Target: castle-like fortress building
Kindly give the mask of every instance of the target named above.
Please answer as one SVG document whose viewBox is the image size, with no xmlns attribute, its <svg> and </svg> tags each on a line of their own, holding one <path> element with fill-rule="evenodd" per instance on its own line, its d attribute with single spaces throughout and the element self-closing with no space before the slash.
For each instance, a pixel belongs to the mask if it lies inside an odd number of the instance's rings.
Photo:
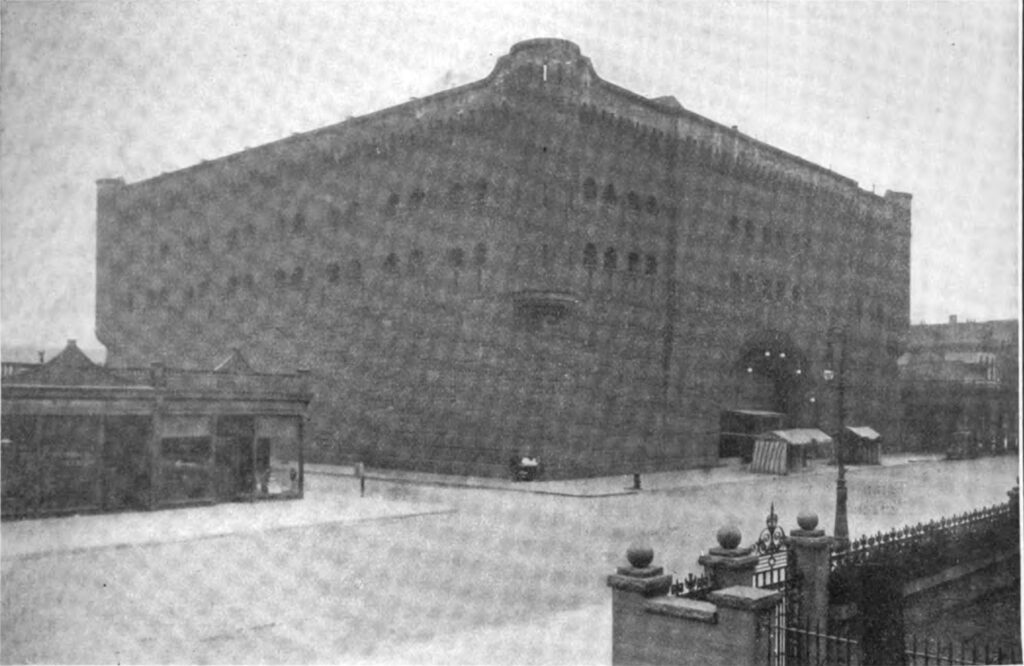
<svg viewBox="0 0 1024 666">
<path fill-rule="evenodd" d="M 894 437 L 899 413 L 896 359 L 908 325 L 910 194 L 864 192 L 854 181 L 687 110 L 674 97 L 645 97 L 602 80 L 573 42 L 539 38 L 514 45 L 484 80 L 133 184 L 112 178 L 98 181 L 97 333 L 114 368 L 162 359 L 172 364 L 207 368 L 235 347 L 260 371 L 310 368 L 315 388 L 307 459 L 468 474 L 505 475 L 512 457 L 536 456 L 552 478 L 710 465 L 735 452 L 722 433 L 773 411 L 782 425 L 836 428 L 841 403 L 845 424 L 865 424 Z"/>
</svg>

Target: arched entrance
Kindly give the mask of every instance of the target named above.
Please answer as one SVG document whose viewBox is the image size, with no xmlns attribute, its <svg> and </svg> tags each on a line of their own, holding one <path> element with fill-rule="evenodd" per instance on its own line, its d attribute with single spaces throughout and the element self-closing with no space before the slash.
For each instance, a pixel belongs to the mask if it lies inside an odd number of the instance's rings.
<svg viewBox="0 0 1024 666">
<path fill-rule="evenodd" d="M 755 436 L 763 431 L 794 426 L 803 416 L 800 412 L 808 379 L 809 365 L 806 355 L 786 333 L 771 329 L 765 329 L 748 338 L 741 347 L 728 372 L 734 387 L 733 399 L 722 407 L 720 418 L 719 456 L 724 457 L 740 456 L 749 460 Z"/>
<path fill-rule="evenodd" d="M 742 346 L 733 370 L 733 377 L 736 384 L 736 403 L 733 408 L 773 411 L 794 417 L 801 403 L 801 399 L 808 377 L 809 366 L 806 355 L 786 333 L 771 329 L 764 329 L 748 339 Z"/>
</svg>

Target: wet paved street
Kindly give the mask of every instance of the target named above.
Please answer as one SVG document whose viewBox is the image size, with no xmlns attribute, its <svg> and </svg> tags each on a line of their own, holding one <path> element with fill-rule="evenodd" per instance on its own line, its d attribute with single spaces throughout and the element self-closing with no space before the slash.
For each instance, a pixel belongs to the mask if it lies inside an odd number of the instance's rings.
<svg viewBox="0 0 1024 666">
<path fill-rule="evenodd" d="M 815 509 L 830 533 L 834 506 L 834 474 L 825 472 L 784 477 L 747 477 L 709 485 L 612 497 L 578 498 L 492 490 L 370 483 L 368 497 L 420 506 L 454 508 L 454 512 L 372 522 L 325 523 L 167 543 L 106 548 L 28 558 L 5 558 L 2 564 L 2 661 L 76 663 L 255 663 L 336 662 L 355 663 L 610 663 L 610 595 L 603 583 L 633 539 L 646 539 L 656 550 L 656 562 L 681 575 L 696 570 L 696 556 L 714 544 L 714 533 L 726 521 L 740 526 L 747 544 L 755 539 L 771 501 L 787 531 L 801 508 Z M 852 469 L 848 476 L 852 536 L 1004 502 L 1017 473 L 1017 460 L 1007 457 L 969 461 L 916 463 L 897 467 Z M 362 502 L 351 478 L 309 476 L 309 496 Z"/>
</svg>

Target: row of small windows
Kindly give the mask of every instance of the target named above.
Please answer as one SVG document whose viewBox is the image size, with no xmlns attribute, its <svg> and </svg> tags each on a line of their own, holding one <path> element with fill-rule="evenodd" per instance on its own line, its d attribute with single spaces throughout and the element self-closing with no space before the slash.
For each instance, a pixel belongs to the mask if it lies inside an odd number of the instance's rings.
<svg viewBox="0 0 1024 666">
<path fill-rule="evenodd" d="M 652 276 L 657 274 L 657 258 L 653 255 L 649 254 L 644 257 L 638 252 L 628 252 L 626 259 L 626 270 L 631 273 L 642 273 L 646 275 Z M 587 243 L 583 250 L 582 263 L 585 269 L 591 272 L 598 268 L 598 249 L 594 243 Z M 601 264 L 604 270 L 608 272 L 618 270 L 618 253 L 614 247 L 609 247 L 604 250 L 601 259 Z"/>
<path fill-rule="evenodd" d="M 620 198 L 613 184 L 608 182 L 599 193 L 599 186 L 593 177 L 587 177 L 583 183 L 583 197 L 585 201 L 595 201 L 600 197 L 601 202 L 610 205 L 618 204 Z M 645 198 L 633 191 L 629 191 L 625 196 L 624 203 L 628 208 L 636 212 L 645 212 L 655 216 L 659 210 L 657 198 L 652 195 Z"/>
</svg>

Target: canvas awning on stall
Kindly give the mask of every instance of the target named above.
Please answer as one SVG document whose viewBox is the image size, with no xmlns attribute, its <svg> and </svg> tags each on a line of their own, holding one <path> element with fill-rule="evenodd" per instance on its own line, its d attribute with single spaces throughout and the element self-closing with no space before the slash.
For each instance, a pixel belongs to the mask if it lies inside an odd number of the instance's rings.
<svg viewBox="0 0 1024 666">
<path fill-rule="evenodd" d="M 802 449 L 812 445 L 826 445 L 832 443 L 832 438 L 820 430 L 811 428 L 800 429 L 778 430 L 765 433 L 759 436 L 755 443 L 753 458 L 750 469 L 752 472 L 773 474 L 787 474 L 791 468 L 791 464 L 798 456 L 791 455 L 791 449 L 796 448 Z M 806 451 L 800 451 L 799 460 L 806 461 Z"/>
<path fill-rule="evenodd" d="M 872 428 L 865 426 L 855 427 L 857 426 L 847 426 L 846 429 L 861 438 L 866 440 L 873 441 L 881 439 L 881 435 Z"/>
</svg>

